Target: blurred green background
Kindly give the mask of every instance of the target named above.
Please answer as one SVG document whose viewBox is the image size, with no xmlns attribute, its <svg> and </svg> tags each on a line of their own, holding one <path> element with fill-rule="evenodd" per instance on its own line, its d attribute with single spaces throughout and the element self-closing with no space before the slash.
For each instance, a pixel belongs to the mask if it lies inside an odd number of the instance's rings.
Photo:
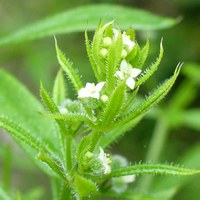
<svg viewBox="0 0 200 200">
<path fill-rule="evenodd" d="M 141 89 L 140 94 L 144 96 L 149 91 L 153 89 L 159 83 L 172 74 L 178 62 L 184 62 L 181 74 L 169 95 L 144 119 L 132 130 L 124 137 L 118 141 L 117 145 L 113 145 L 111 151 L 115 153 L 124 155 L 133 163 L 146 160 L 148 157 L 156 161 L 178 163 L 183 164 L 189 167 L 200 169 L 200 96 L 199 92 L 200 82 L 200 42 L 199 38 L 200 34 L 200 0 L 151 0 L 147 1 L 143 0 L 111 0 L 107 1 L 101 0 L 79 0 L 75 1 L 67 0 L 66 1 L 60 0 L 55 1 L 51 0 L 42 1 L 36 0 L 19 0 L 15 1 L 9 0 L 0 0 L 0 38 L 7 34 L 35 21 L 78 6 L 95 3 L 113 3 L 136 8 L 140 8 L 162 16 L 166 16 L 181 19 L 180 23 L 171 28 L 157 31 L 141 31 L 137 32 L 138 44 L 144 44 L 147 37 L 150 41 L 150 53 L 148 61 L 149 64 L 154 61 L 158 54 L 159 48 L 159 43 L 162 37 L 165 52 L 163 60 L 159 69 L 153 77 Z M 39 98 L 39 81 L 41 80 L 50 92 L 52 87 L 55 76 L 59 68 L 55 53 L 53 36 L 47 38 L 39 39 L 29 42 L 20 43 L 16 45 L 8 45 L 0 48 L 0 66 L 8 71 L 28 87 L 30 91 Z M 27 199 L 31 192 L 35 195 L 35 199 L 48 199 L 50 195 L 48 191 L 50 187 L 47 179 L 21 151 L 9 137 L 2 133 L 0 136 L 0 178 L 3 178 L 3 167 L 8 161 L 4 162 L 4 156 L 10 154 L 12 159 L 11 176 L 12 187 L 23 193 L 27 193 Z M 86 55 L 84 43 L 84 33 L 74 33 L 72 34 L 57 35 L 57 39 L 61 48 L 79 70 L 84 81 L 95 81 Z M 182 182 L 181 187 L 176 187 L 177 191 L 172 195 L 172 199 L 198 199 L 200 192 L 200 176 L 196 176 L 183 181 L 178 178 L 178 183 Z M 160 142 L 161 147 L 156 158 L 152 158 L 147 152 L 150 147 L 150 143 L 153 134 L 158 131 L 160 125 L 162 127 L 159 132 L 164 132 Z M 144 186 L 145 189 L 154 190 L 163 184 L 170 188 L 172 182 L 177 180 L 164 179 L 159 177 L 150 181 L 152 186 Z M 134 187 L 140 188 L 140 181 L 138 177 L 138 183 Z M 69 93 L 73 98 L 73 94 L 69 87 Z M 8 152 L 8 147 L 11 147 L 11 152 Z M 32 192 L 30 188 L 34 188 Z"/>
</svg>

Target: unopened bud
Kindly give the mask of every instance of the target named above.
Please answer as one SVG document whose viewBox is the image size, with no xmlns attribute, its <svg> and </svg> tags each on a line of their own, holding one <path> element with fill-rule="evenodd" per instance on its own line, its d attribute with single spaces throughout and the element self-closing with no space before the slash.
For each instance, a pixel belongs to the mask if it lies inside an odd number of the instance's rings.
<svg viewBox="0 0 200 200">
<path fill-rule="evenodd" d="M 104 48 L 100 50 L 100 55 L 104 58 L 107 56 L 108 52 L 108 50 Z"/>
<path fill-rule="evenodd" d="M 103 40 L 103 46 L 108 47 L 111 45 L 112 41 L 113 40 L 109 37 L 104 37 Z"/>
</svg>

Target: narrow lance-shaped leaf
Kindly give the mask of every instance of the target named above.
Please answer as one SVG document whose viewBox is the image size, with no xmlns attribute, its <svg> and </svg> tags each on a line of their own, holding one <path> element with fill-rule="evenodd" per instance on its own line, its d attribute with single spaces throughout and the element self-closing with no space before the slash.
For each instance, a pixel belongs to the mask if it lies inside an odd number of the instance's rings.
<svg viewBox="0 0 200 200">
<path fill-rule="evenodd" d="M 89 40 L 87 32 L 87 29 L 85 32 L 85 37 L 86 49 L 88 57 L 94 73 L 95 75 L 95 76 L 100 83 L 101 78 L 100 77 L 99 70 L 97 64 L 94 59 L 93 56 L 90 43 Z"/>
<path fill-rule="evenodd" d="M 138 164 L 140 165 L 136 165 L 124 167 L 116 169 L 113 169 L 111 173 L 101 178 L 105 179 L 124 176 L 136 174 L 135 175 L 147 174 L 156 175 L 172 175 L 181 176 L 192 175 L 200 173 L 200 170 L 189 169 L 175 166 L 171 165 L 159 164 Z"/>
<path fill-rule="evenodd" d="M 41 82 L 40 89 L 40 95 L 45 105 L 50 112 L 54 114 L 54 113 L 58 113 L 59 112 L 58 108 L 51 97 L 50 97 L 48 93 L 44 88 Z M 56 119 L 56 121 L 58 124 L 60 128 L 61 132 L 63 135 L 64 136 L 65 134 L 69 134 L 69 131 L 68 133 L 67 128 L 64 121 L 61 119 Z"/>
<path fill-rule="evenodd" d="M 137 68 L 142 68 L 147 58 L 149 50 L 149 42 L 148 39 L 145 45 L 141 51 L 140 49 L 140 54 L 137 66 Z"/>
<path fill-rule="evenodd" d="M 53 151 L 60 153 L 60 149 L 57 148 L 58 144 L 58 140 L 57 140 L 59 132 L 56 128 L 56 123 L 51 119 L 46 119 L 37 112 L 44 112 L 44 109 L 40 101 L 31 94 L 24 85 L 23 85 L 12 76 L 6 72 L 1 68 L 0 71 L 0 115 L 5 117 L 16 124 L 24 128 L 22 129 L 28 130 L 29 134 L 30 135 L 35 138 L 41 138 L 49 147 Z M 22 141 L 17 141 L 19 145 L 23 147 Z"/>
<path fill-rule="evenodd" d="M 62 68 L 65 72 L 67 76 L 72 83 L 77 93 L 78 93 L 79 90 L 83 87 L 81 81 L 79 77 L 80 77 L 76 72 L 70 63 L 65 57 L 61 50 L 59 48 L 57 44 L 57 41 L 55 37 L 55 44 L 57 56 L 58 61 Z"/>
<path fill-rule="evenodd" d="M 51 98 L 47 92 L 44 88 L 41 82 L 40 89 L 40 95 L 44 103 L 48 110 L 52 113 L 58 113 L 58 109 L 52 98 Z M 64 120 L 60 119 L 55 119 L 55 120 L 59 126 L 60 130 L 60 137 L 62 137 L 58 139 L 60 139 L 60 143 L 62 151 L 62 153 L 64 156 L 66 152 L 65 149 L 66 151 L 65 143 L 66 135 L 70 135 L 69 131 L 68 131 L 66 126 Z"/>
<path fill-rule="evenodd" d="M 114 75 L 116 71 L 116 68 L 118 64 L 121 59 L 122 48 L 123 46 L 122 40 L 122 36 L 120 31 L 118 31 L 117 36 L 117 38 L 113 40 L 113 41 L 110 47 L 108 53 L 107 62 L 106 71 L 107 69 L 106 79 L 108 91 L 112 91 L 113 90 L 115 85 L 115 81 L 116 79 Z"/>
<path fill-rule="evenodd" d="M 53 156 L 53 154 L 44 152 L 42 151 L 41 150 L 37 156 L 37 158 L 45 163 L 57 174 L 67 183 L 68 183 L 68 177 L 65 169 L 62 163 L 57 157 Z"/>
<path fill-rule="evenodd" d="M 97 191 L 97 187 L 95 183 L 94 183 L 90 180 L 83 177 L 84 176 L 76 175 L 75 179 L 74 183 L 75 181 L 75 186 L 78 193 L 80 199 L 82 199 L 84 197 L 90 196 L 91 194 L 96 192 Z"/>
<path fill-rule="evenodd" d="M 104 81 L 104 76 L 106 73 L 106 68 L 104 63 L 100 58 L 100 53 L 102 40 L 105 29 L 113 23 L 113 21 L 108 23 L 103 26 L 101 25 L 103 24 L 100 24 L 94 35 L 92 45 L 92 54 L 95 62 L 98 68 L 98 71 L 101 72 L 100 75 L 101 81 Z"/>
<path fill-rule="evenodd" d="M 118 126 L 117 128 L 114 128 L 110 131 L 103 135 L 103 137 L 102 137 L 100 142 L 100 146 L 105 149 L 106 148 L 114 142 L 117 141 L 118 138 L 124 134 L 131 128 L 132 128 L 140 121 L 142 117 L 139 117 L 127 123 L 122 126 Z"/>
<path fill-rule="evenodd" d="M 5 45 L 12 44 L 16 44 L 20 42 L 27 41 L 39 38 L 50 36 L 57 34 L 64 34 L 68 33 L 84 31 L 87 26 L 87 30 L 95 30 L 98 23 L 99 23 L 100 19 L 104 19 L 108 21 L 115 19 L 118 24 L 121 24 L 122 29 L 126 29 L 133 26 L 137 30 L 155 30 L 159 29 L 168 28 L 176 24 L 177 24 L 178 20 L 170 18 L 165 18 L 151 13 L 143 10 L 125 7 L 123 6 L 108 4 L 95 4 L 93 5 L 89 5 L 77 7 L 47 18 L 48 19 L 43 19 L 26 26 L 15 32 L 8 34 L 0 40 L 0 46 Z"/>
<path fill-rule="evenodd" d="M 21 127 L 13 122 L 2 116 L 0 118 L 0 128 L 4 129 L 5 130 L 10 134 L 11 134 L 18 144 L 19 142 L 20 146 L 22 146 L 23 150 L 28 154 L 30 158 L 34 160 L 45 172 L 50 174 L 51 176 L 52 174 L 52 172 L 48 170 L 39 162 L 35 158 L 36 152 L 45 152 L 45 154 L 50 154 L 50 150 L 45 146 L 43 145 L 42 141 L 40 141 L 37 139 L 31 136 L 28 131 L 25 130 Z M 56 157 L 52 155 L 53 160 L 51 161 L 54 162 L 55 158 L 53 157 Z M 25 144 L 28 146 L 25 146 L 21 144 Z M 31 147 L 31 149 L 26 148 L 28 147 Z M 32 151 L 32 149 L 34 150 L 36 151 Z M 43 142 L 45 142 L 44 140 Z"/>
<path fill-rule="evenodd" d="M 53 118 L 58 120 L 60 119 L 72 122 L 75 121 L 83 121 L 87 123 L 92 127 L 94 127 L 94 123 L 95 119 L 94 117 L 93 119 L 88 116 L 88 115 L 80 113 L 72 113 L 58 114 L 60 113 L 56 114 L 57 113 L 53 114 L 41 114 L 44 116 L 49 118 Z"/>
<path fill-rule="evenodd" d="M 144 71 L 142 75 L 138 80 L 136 83 L 136 87 L 141 85 L 142 84 L 151 77 L 156 70 L 157 70 L 158 66 L 160 63 L 162 59 L 164 50 L 163 49 L 162 41 L 161 39 L 160 48 L 160 52 L 158 57 L 155 63 L 152 64 L 149 68 Z"/>
<path fill-rule="evenodd" d="M 56 77 L 53 88 L 53 98 L 54 102 L 58 105 L 61 105 L 66 98 L 66 89 L 64 80 L 63 75 L 62 69 L 60 69 Z"/>
<path fill-rule="evenodd" d="M 127 114 L 121 117 L 119 121 L 115 124 L 119 125 L 124 124 L 134 119 L 142 116 L 156 104 L 162 99 L 164 98 L 169 91 L 173 85 L 180 71 L 180 69 L 182 65 L 180 64 L 179 64 L 176 69 L 173 76 L 171 78 L 167 80 L 159 87 L 149 96 L 147 98 L 144 102 L 140 104 L 134 109 Z"/>
<path fill-rule="evenodd" d="M 111 123 L 117 114 L 120 110 L 121 106 L 122 106 L 125 95 L 125 90 L 126 84 L 125 86 L 125 81 L 121 81 L 123 82 L 119 83 L 115 90 L 114 90 L 112 94 L 109 98 L 109 100 L 106 106 L 105 111 L 101 114 L 103 115 L 100 121 L 101 121 L 102 127 L 107 128 L 107 125 Z"/>
<path fill-rule="evenodd" d="M 29 134 L 29 133 L 19 126 L 17 125 L 13 122 L 2 116 L 0 116 L 0 127 L 8 132 L 14 137 L 30 146 L 37 151 L 43 150 L 44 147 L 43 146 L 41 142 L 40 142 Z"/>
</svg>

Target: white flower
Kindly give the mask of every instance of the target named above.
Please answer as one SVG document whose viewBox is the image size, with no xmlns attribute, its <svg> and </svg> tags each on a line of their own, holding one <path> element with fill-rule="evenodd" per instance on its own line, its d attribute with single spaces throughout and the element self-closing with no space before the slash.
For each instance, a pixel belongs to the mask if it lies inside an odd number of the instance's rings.
<svg viewBox="0 0 200 200">
<path fill-rule="evenodd" d="M 131 40 L 129 35 L 126 35 L 128 34 L 124 31 L 122 35 L 122 39 L 123 45 L 125 49 L 127 52 L 127 53 L 131 52 L 133 48 L 136 44 L 135 42 Z M 119 32 L 119 30 L 115 29 L 113 29 L 113 38 L 116 39 L 117 39 Z"/>
<path fill-rule="evenodd" d="M 123 59 L 120 65 L 120 71 L 116 71 L 115 76 L 122 80 L 126 79 L 126 84 L 129 88 L 133 90 L 135 86 L 135 82 L 134 78 L 136 78 L 141 72 L 141 70 L 137 68 L 132 68 L 131 64 L 129 63 L 124 59 Z"/>
<path fill-rule="evenodd" d="M 111 173 L 111 169 L 110 165 L 111 161 L 107 154 L 103 152 L 105 151 L 100 147 L 100 152 L 98 158 L 102 164 L 102 165 L 104 169 L 104 174 L 108 174 Z"/>
<path fill-rule="evenodd" d="M 127 51 L 130 52 L 132 50 L 136 43 L 130 39 L 130 36 L 125 33 L 127 32 L 123 32 L 122 37 L 123 43 Z"/>
<path fill-rule="evenodd" d="M 89 97 L 99 99 L 100 97 L 100 92 L 103 87 L 105 83 L 106 82 L 100 82 L 96 85 L 96 87 L 94 83 L 87 83 L 85 88 L 81 88 L 78 93 L 78 98 L 85 98 Z"/>
<path fill-rule="evenodd" d="M 121 178 L 124 183 L 130 183 L 135 181 L 136 177 L 136 175 L 129 175 L 125 176 L 122 176 Z"/>
</svg>

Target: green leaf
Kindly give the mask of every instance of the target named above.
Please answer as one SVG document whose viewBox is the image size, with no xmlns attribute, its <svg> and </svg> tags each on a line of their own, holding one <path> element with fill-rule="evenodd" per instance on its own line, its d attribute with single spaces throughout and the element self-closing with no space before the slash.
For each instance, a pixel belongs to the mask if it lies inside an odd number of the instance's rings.
<svg viewBox="0 0 200 200">
<path fill-rule="evenodd" d="M 5 117 L 16 124 L 20 125 L 23 129 L 28 131 L 29 135 L 34 138 L 38 138 L 41 142 L 47 145 L 53 151 L 59 154 L 61 153 L 59 148 L 57 148 L 59 143 L 58 138 L 58 132 L 54 120 L 48 119 L 43 118 L 38 112 L 44 112 L 42 105 L 23 85 L 16 80 L 10 75 L 1 69 L 0 70 L 0 115 Z M 18 140 L 17 143 L 23 147 L 23 142 Z M 30 157 L 34 157 L 30 150 Z M 28 148 L 27 151 L 30 149 Z"/>
<path fill-rule="evenodd" d="M 56 48 L 57 58 L 59 62 L 59 63 L 69 79 L 72 83 L 77 93 L 82 87 L 83 87 L 81 81 L 79 77 L 80 77 L 76 72 L 70 63 L 65 57 L 61 50 L 59 48 L 57 44 L 56 38 L 55 40 L 55 44 Z"/>
<path fill-rule="evenodd" d="M 102 178 L 106 179 L 116 177 L 118 177 L 130 175 L 139 175 L 143 174 L 160 175 L 172 175 L 181 176 L 192 175 L 200 173 L 200 170 L 199 170 L 188 169 L 184 168 L 170 165 L 158 164 L 138 164 L 140 165 L 136 165 L 113 169 L 111 173 L 102 177 Z"/>
<path fill-rule="evenodd" d="M 147 80 L 149 79 L 151 75 L 153 75 L 156 70 L 157 70 L 158 66 L 160 63 L 162 59 L 164 50 L 163 49 L 162 41 L 161 39 L 160 48 L 160 52 L 158 57 L 155 63 L 153 63 L 147 70 L 146 68 L 142 75 L 138 80 L 136 83 L 136 86 L 140 86 L 142 84 Z M 140 61 L 142 62 L 146 59 L 145 56 L 145 54 L 143 58 L 142 59 L 140 55 L 139 63 Z M 148 50 L 143 50 L 146 51 Z"/>
<path fill-rule="evenodd" d="M 143 192 L 145 191 L 140 191 L 131 189 L 129 190 L 124 192 L 120 194 L 117 193 L 112 191 L 104 192 L 104 191 L 100 194 L 103 196 L 117 199 L 130 200 L 161 200 L 158 198 L 156 198 L 154 194 L 150 193 L 150 194 Z"/>
<path fill-rule="evenodd" d="M 106 76 L 107 87 L 109 92 L 113 90 L 115 86 L 115 82 L 116 78 L 114 75 L 116 71 L 116 67 L 118 66 L 120 59 L 121 61 L 121 56 L 123 45 L 122 40 L 122 36 L 120 31 L 118 31 L 117 38 L 113 40 L 113 41 L 108 51 L 107 63 L 106 68 L 107 71 Z"/>
<path fill-rule="evenodd" d="M 52 154 L 48 152 L 40 151 L 38 155 L 37 154 L 37 158 L 45 163 L 57 174 L 67 183 L 68 183 L 68 176 L 62 162 L 55 156 Z"/>
<path fill-rule="evenodd" d="M 40 89 L 40 95 L 45 105 L 50 112 L 54 114 L 54 113 L 58 113 L 58 108 L 51 97 L 50 97 L 48 93 L 44 88 L 41 82 Z M 63 135 L 69 134 L 67 130 L 67 126 L 66 128 L 65 123 L 62 119 L 56 119 L 56 121 L 60 128 L 62 138 L 63 137 L 65 136 Z"/>
<path fill-rule="evenodd" d="M 59 120 L 60 119 L 65 120 L 70 122 L 83 121 L 90 125 L 91 127 L 95 127 L 94 126 L 95 117 L 94 119 L 91 119 L 88 115 L 80 113 L 68 113 L 64 114 L 43 114 L 45 117 L 52 118 Z"/>
<path fill-rule="evenodd" d="M 150 189 L 153 193 L 155 193 L 165 191 L 167 192 L 168 190 L 168 194 L 164 194 L 163 196 L 160 196 L 160 199 L 164 197 L 169 196 L 169 199 L 172 199 L 176 194 L 178 190 L 181 190 L 182 193 L 183 191 L 182 187 L 185 186 L 187 187 L 189 184 L 191 185 L 196 182 L 195 181 L 196 178 L 199 183 L 199 175 L 194 177 L 192 176 L 183 176 L 178 178 L 176 177 L 168 177 L 170 176 L 162 177 L 158 177 Z M 199 163 L 200 157 L 200 153 L 199 155 L 200 149 L 200 145 L 198 144 L 197 144 L 184 154 L 183 155 L 178 162 L 181 163 L 183 163 L 185 166 L 199 169 L 200 167 L 200 161 Z"/>
<path fill-rule="evenodd" d="M 0 116 L 0 128 L 4 129 L 5 130 L 10 133 L 13 137 L 27 144 L 31 147 L 37 151 L 40 151 L 44 148 L 41 142 L 40 142 L 29 134 L 28 132 L 21 127 L 4 117 L 2 116 Z"/>
<path fill-rule="evenodd" d="M 111 96 L 110 98 L 109 96 L 109 100 L 106 106 L 105 110 L 102 114 L 102 116 L 100 120 L 101 122 L 101 126 L 106 128 L 114 119 L 119 112 L 121 107 L 123 103 L 123 101 L 125 97 L 125 86 L 126 86 L 124 81 L 118 84 L 118 85 L 113 92 Z"/>
<path fill-rule="evenodd" d="M 87 30 L 95 30 L 98 23 L 99 23 L 100 19 L 105 19 L 106 21 L 110 21 L 114 19 L 118 24 L 122 24 L 122 28 L 125 29 L 129 28 L 131 25 L 136 30 L 155 30 L 159 29 L 168 28 L 176 24 L 178 20 L 170 18 L 165 18 L 151 13 L 143 10 L 125 7 L 117 5 L 107 4 L 96 4 L 92 5 L 89 5 L 78 7 L 56 15 L 47 18 L 31 24 L 13 33 L 7 35 L 0 40 L 0 46 L 5 45 L 12 44 L 16 44 L 20 42 L 27 41 L 39 38 L 50 36 L 57 34 L 61 34 L 75 32 L 84 31 L 87 26 Z"/>
<path fill-rule="evenodd" d="M 93 57 L 92 51 L 88 36 L 87 31 L 86 29 L 85 33 L 85 37 L 86 49 L 88 57 L 94 73 L 98 81 L 100 82 L 100 76 L 99 72 L 98 67 Z"/>
<path fill-rule="evenodd" d="M 140 104 L 134 109 L 131 111 L 130 111 L 120 118 L 116 124 L 121 125 L 131 121 L 139 117 L 140 118 L 156 104 L 165 97 L 175 82 L 176 79 L 180 71 L 180 69 L 182 65 L 180 64 L 179 64 L 176 69 L 173 76 L 169 79 L 167 80 L 160 86 Z"/>
<path fill-rule="evenodd" d="M 139 58 L 138 62 L 136 66 L 138 67 L 136 68 L 142 68 L 147 58 L 149 50 L 149 41 L 147 40 L 146 44 L 140 52 Z"/>
<path fill-rule="evenodd" d="M 80 198 L 82 199 L 82 197 L 87 197 L 91 195 L 91 194 L 96 192 L 97 190 L 97 186 L 90 180 L 83 177 L 79 175 L 76 175 L 75 180 L 75 185 L 76 189 L 78 192 Z"/>
<path fill-rule="evenodd" d="M 56 77 L 53 88 L 53 98 L 54 102 L 58 105 L 61 105 L 66 98 L 66 91 L 65 84 L 63 76 L 63 74 L 62 70 L 59 70 L 59 71 Z"/>
<path fill-rule="evenodd" d="M 42 142 L 35 138 L 30 135 L 30 132 L 27 131 L 23 129 L 23 128 L 9 120 L 2 116 L 0 116 L 0 128 L 1 128 L 5 130 L 10 134 L 12 135 L 12 136 L 16 141 L 30 157 L 30 158 L 34 160 L 38 166 L 40 166 L 43 170 L 44 171 L 51 175 L 52 175 L 50 171 L 46 170 L 47 169 L 43 166 L 41 164 L 36 158 L 35 160 L 36 155 L 39 151 L 48 152 L 49 152 L 49 149 L 46 148 Z"/>
<path fill-rule="evenodd" d="M 112 143 L 117 141 L 117 138 L 118 140 L 120 136 L 124 136 L 122 135 L 127 132 L 129 129 L 134 127 L 141 119 L 141 118 L 137 117 L 139 118 L 137 118 L 133 120 L 128 123 L 127 123 L 122 126 L 117 127 L 103 135 L 103 137 L 102 137 L 100 142 L 100 146 L 105 149 L 106 148 Z"/>
<path fill-rule="evenodd" d="M 108 23 L 103 26 L 101 25 L 103 24 L 99 24 L 99 27 L 97 28 L 93 38 L 92 46 L 91 51 L 92 49 L 92 55 L 94 59 L 94 61 L 97 67 L 97 72 L 99 73 L 100 77 L 100 81 L 104 81 L 105 79 L 104 80 L 104 76 L 106 73 L 106 69 L 105 64 L 100 58 L 100 51 L 102 47 L 102 40 L 104 32 L 113 22 L 113 21 Z"/>
</svg>

